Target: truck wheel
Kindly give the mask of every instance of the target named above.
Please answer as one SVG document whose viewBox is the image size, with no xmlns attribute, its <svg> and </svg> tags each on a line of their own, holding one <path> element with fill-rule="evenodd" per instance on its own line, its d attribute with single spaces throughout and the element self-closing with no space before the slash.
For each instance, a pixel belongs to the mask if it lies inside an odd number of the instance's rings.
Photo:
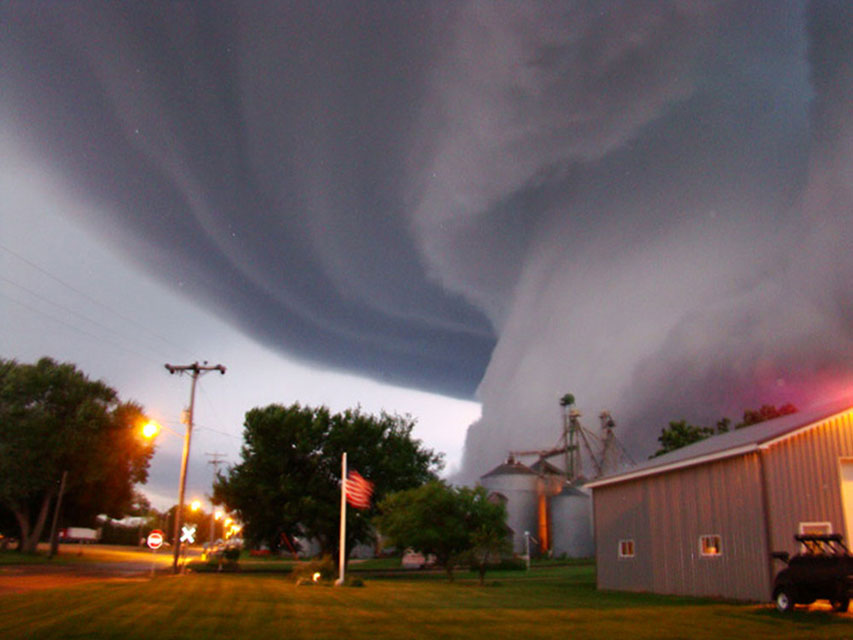
<svg viewBox="0 0 853 640">
<path fill-rule="evenodd" d="M 778 611 L 785 613 L 793 611 L 795 602 L 791 588 L 787 586 L 777 587 L 772 597 Z"/>
<path fill-rule="evenodd" d="M 838 612 L 847 612 L 849 605 L 849 598 L 845 597 L 840 599 L 833 599 L 830 601 L 833 609 Z"/>
</svg>

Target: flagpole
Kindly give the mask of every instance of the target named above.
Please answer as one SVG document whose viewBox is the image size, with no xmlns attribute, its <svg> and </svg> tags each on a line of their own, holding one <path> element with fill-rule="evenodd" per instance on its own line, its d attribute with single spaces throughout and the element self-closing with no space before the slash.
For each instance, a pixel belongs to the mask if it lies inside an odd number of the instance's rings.
<svg viewBox="0 0 853 640">
<path fill-rule="evenodd" d="M 340 532 L 339 567 L 339 577 L 335 584 L 339 586 L 344 584 L 345 576 L 346 540 L 346 514 L 347 492 L 347 452 L 342 453 L 341 511 Z"/>
</svg>

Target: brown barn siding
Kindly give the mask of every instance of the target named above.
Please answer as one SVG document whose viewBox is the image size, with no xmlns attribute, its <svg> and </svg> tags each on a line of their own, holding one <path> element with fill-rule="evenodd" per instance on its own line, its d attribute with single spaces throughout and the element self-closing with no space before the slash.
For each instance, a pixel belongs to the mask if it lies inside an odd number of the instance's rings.
<svg viewBox="0 0 853 640">
<path fill-rule="evenodd" d="M 596 540 L 596 555 L 598 588 L 619 590 L 650 591 L 652 569 L 649 551 L 649 512 L 647 506 L 647 490 L 643 483 L 628 483 L 622 486 L 595 489 L 594 511 L 595 527 L 598 534 Z M 621 539 L 634 539 L 636 554 L 634 558 L 618 558 L 618 544 Z"/>
<path fill-rule="evenodd" d="M 753 455 L 668 473 L 595 489 L 596 529 L 599 533 L 597 553 L 599 587 L 607 589 L 651 591 L 662 593 L 704 596 L 722 596 L 750 600 L 763 600 L 770 596 L 766 565 L 756 566 L 755 557 L 767 558 L 761 513 L 760 478 L 757 455 Z M 718 557 L 702 557 L 699 551 L 699 537 L 705 534 L 721 535 L 723 554 Z M 636 557 L 630 561 L 617 558 L 618 539 L 631 538 L 635 539 Z"/>
<path fill-rule="evenodd" d="M 781 567 L 772 565 L 768 553 L 775 550 L 797 551 L 793 538 L 800 522 L 830 522 L 834 532 L 845 532 L 840 481 L 840 458 L 853 458 L 853 411 L 848 411 L 764 446 L 758 451 L 594 488 L 595 519 L 599 588 L 705 596 L 720 596 L 745 600 L 764 600 L 769 597 L 773 572 Z M 710 558 L 700 556 L 699 535 L 720 534 L 722 542 L 722 556 Z M 631 560 L 617 559 L 618 539 L 634 538 L 637 556 Z"/>
<path fill-rule="evenodd" d="M 844 521 L 839 474 L 839 458 L 853 455 L 853 412 L 846 412 L 821 423 L 813 429 L 801 432 L 767 447 L 763 452 L 766 467 L 768 500 L 771 515 L 770 522 L 771 548 L 777 550 L 797 551 L 793 536 L 798 531 L 799 522 L 811 521 L 829 521 L 834 532 L 844 533 Z"/>
</svg>

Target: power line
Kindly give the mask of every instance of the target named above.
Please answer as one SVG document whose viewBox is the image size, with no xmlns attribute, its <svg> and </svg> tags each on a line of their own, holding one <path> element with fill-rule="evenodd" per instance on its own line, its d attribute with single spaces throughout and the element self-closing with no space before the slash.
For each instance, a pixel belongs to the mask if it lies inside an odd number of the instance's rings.
<svg viewBox="0 0 853 640">
<path fill-rule="evenodd" d="M 91 303 L 96 305 L 138 328 L 161 341 L 173 349 L 176 349 L 187 355 L 187 353 L 183 347 L 174 343 L 167 338 L 153 331 L 147 326 L 124 314 L 118 311 L 106 304 L 90 296 L 79 289 L 61 279 L 49 271 L 0 243 L 0 249 L 12 256 Z"/>
<path fill-rule="evenodd" d="M 221 429 L 225 429 L 220 418 L 221 413 L 213 403 L 211 399 L 204 386 L 199 386 L 198 390 L 200 391 L 202 397 L 205 401 L 208 407 L 216 419 L 217 426 Z M 215 429 L 209 428 L 210 431 L 215 431 Z"/>
<path fill-rule="evenodd" d="M 237 440 L 241 439 L 241 436 L 240 436 L 210 427 L 198 424 L 196 424 L 194 428 L 211 432 Z"/>
<path fill-rule="evenodd" d="M 83 314 L 56 302 L 6 277 L 0 276 L 0 280 L 8 283 L 26 292 L 38 300 L 50 305 L 84 321 L 94 325 L 108 332 L 121 339 L 128 340 L 127 336 L 112 328 L 102 323 Z M 40 313 L 46 317 L 57 320 L 53 317 L 28 307 L 29 310 Z M 158 353 L 148 345 L 144 345 L 154 353 Z M 17 302 L 23 306 L 23 303 Z"/>
<path fill-rule="evenodd" d="M 0 291 L 0 296 L 28 310 L 49 320 L 79 333 L 94 340 L 100 344 L 105 342 L 110 344 L 116 348 L 146 359 L 157 363 L 157 359 L 153 357 L 149 354 L 145 354 L 120 344 L 106 337 L 96 335 L 88 331 L 49 314 L 43 311 L 11 297 Z"/>
<path fill-rule="evenodd" d="M 217 452 L 211 453 L 205 452 L 205 455 L 211 459 L 206 462 L 214 467 L 214 479 L 218 473 L 219 466 L 223 465 L 225 460 L 227 456 L 225 454 Z"/>
</svg>

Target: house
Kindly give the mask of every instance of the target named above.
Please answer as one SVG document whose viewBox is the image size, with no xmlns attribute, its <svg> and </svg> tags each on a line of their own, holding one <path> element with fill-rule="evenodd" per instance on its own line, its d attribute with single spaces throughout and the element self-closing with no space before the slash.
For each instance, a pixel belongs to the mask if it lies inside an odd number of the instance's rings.
<svg viewBox="0 0 853 640">
<path fill-rule="evenodd" d="M 598 588 L 728 598 L 749 601 L 765 601 L 771 598 L 772 578 L 781 566 L 770 557 L 773 551 L 797 552 L 794 534 L 802 532 L 844 533 L 846 541 L 853 538 L 853 399 L 793 414 L 709 438 L 635 466 L 628 471 L 598 479 L 586 485 L 593 491 L 593 512 Z"/>
</svg>

